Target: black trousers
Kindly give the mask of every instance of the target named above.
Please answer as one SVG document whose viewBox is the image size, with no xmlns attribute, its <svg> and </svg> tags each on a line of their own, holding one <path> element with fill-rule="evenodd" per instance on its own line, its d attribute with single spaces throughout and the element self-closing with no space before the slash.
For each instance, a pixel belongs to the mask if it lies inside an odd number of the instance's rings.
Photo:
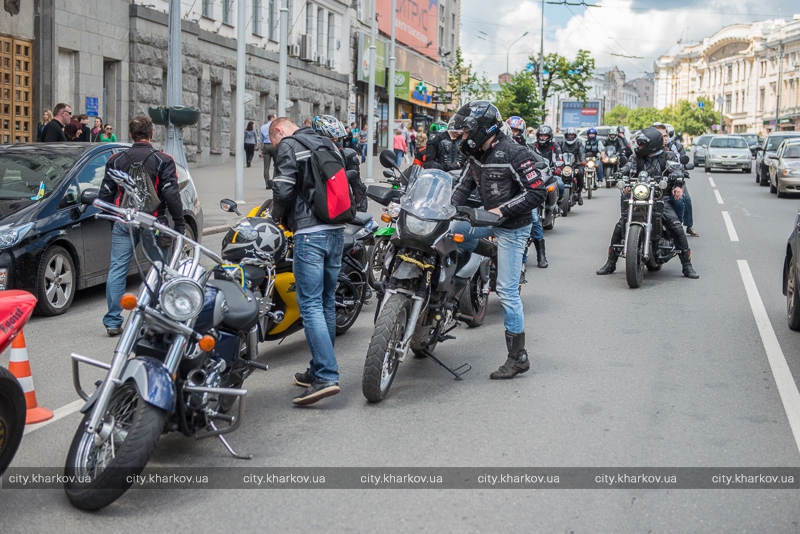
<svg viewBox="0 0 800 534">
<path fill-rule="evenodd" d="M 246 163 L 248 167 L 251 165 L 252 160 L 254 156 L 255 146 L 255 144 L 253 144 L 245 143 L 244 145 L 246 156 Z"/>
</svg>

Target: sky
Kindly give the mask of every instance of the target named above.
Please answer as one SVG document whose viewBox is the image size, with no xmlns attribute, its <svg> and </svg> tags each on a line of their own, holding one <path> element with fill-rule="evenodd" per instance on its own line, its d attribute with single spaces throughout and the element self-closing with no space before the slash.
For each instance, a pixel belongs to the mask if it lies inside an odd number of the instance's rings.
<svg viewBox="0 0 800 534">
<path fill-rule="evenodd" d="M 656 58 L 680 41 L 685 44 L 696 43 L 729 25 L 777 18 L 792 19 L 793 14 L 800 14 L 800 3 L 795 0 L 704 0 L 674 0 L 657 2 L 652 0 L 605 0 L 597 2 L 586 0 L 586 4 L 595 4 L 601 7 L 554 5 L 544 1 L 544 53 L 557 52 L 571 58 L 581 48 L 590 50 L 598 67 L 619 67 L 630 81 L 651 71 Z M 520 71 L 527 63 L 529 54 L 538 55 L 540 47 L 542 2 L 538 0 L 462 0 L 461 48 L 465 59 L 472 64 L 478 76 L 485 72 L 490 81 L 497 82 L 498 75 L 506 71 L 506 60 L 511 72 Z M 577 5 L 582 0 L 566 0 Z"/>
</svg>

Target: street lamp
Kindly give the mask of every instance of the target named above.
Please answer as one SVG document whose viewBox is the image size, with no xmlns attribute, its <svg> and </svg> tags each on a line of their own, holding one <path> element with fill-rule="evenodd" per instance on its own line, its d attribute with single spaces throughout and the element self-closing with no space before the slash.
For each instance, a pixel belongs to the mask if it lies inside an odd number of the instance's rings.
<svg viewBox="0 0 800 534">
<path fill-rule="evenodd" d="M 506 74 L 508 77 L 509 73 L 509 58 L 510 50 L 513 45 L 524 37 L 529 33 L 527 30 L 526 32 L 521 35 L 523 36 L 521 36 L 510 44 L 507 51 L 507 57 Z"/>
</svg>

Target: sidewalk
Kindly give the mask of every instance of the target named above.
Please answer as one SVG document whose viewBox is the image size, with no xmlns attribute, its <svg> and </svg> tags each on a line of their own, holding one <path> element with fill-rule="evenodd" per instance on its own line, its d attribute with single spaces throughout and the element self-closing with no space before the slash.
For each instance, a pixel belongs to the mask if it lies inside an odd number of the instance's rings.
<svg viewBox="0 0 800 534">
<path fill-rule="evenodd" d="M 219 203 L 224 197 L 236 201 L 235 194 L 235 162 L 224 165 L 190 168 L 190 173 L 194 182 L 204 214 L 204 228 L 203 235 L 208 235 L 225 232 L 229 229 L 231 223 L 239 217 L 234 214 L 230 214 L 220 209 Z M 263 160 L 256 155 L 250 168 L 244 168 L 243 199 L 246 203 L 238 207 L 243 216 L 254 207 L 261 205 L 267 198 L 271 198 L 272 192 L 265 189 L 263 174 Z M 378 157 L 373 157 L 373 172 L 375 183 L 385 180 L 382 175 L 383 169 L 380 164 Z M 368 183 L 366 173 L 366 163 L 361 165 L 362 180 Z"/>
</svg>

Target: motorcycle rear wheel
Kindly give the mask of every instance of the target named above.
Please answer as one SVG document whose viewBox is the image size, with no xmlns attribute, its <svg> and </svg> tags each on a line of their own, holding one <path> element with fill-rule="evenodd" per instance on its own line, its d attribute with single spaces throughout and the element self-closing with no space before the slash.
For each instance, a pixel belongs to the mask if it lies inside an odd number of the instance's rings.
<svg viewBox="0 0 800 534">
<path fill-rule="evenodd" d="M 645 263 L 643 256 L 644 244 L 644 233 L 642 227 L 637 225 L 632 225 L 629 231 L 628 240 L 626 244 L 626 274 L 627 282 L 630 288 L 637 288 L 642 285 Z"/>
<path fill-rule="evenodd" d="M 16 378 L 4 367 L 0 367 L 0 476 L 4 473 L 10 464 L 21 442 L 26 422 L 26 402 L 24 394 Z"/>
<path fill-rule="evenodd" d="M 362 292 L 344 276 L 340 276 L 338 280 L 335 292 L 336 306 L 336 336 L 342 335 L 350 329 L 357 319 L 363 305 L 363 299 Z"/>
<path fill-rule="evenodd" d="M 362 391 L 365 397 L 369 402 L 376 403 L 382 401 L 387 394 L 396 375 L 399 362 L 395 347 L 404 337 L 407 318 L 410 307 L 410 300 L 402 294 L 393 294 L 387 301 L 377 318 L 365 360 L 362 382 Z"/>
<path fill-rule="evenodd" d="M 67 496 L 72 505 L 82 510 L 98 510 L 112 503 L 122 496 L 132 484 L 132 476 L 140 474 L 148 462 L 165 426 L 167 412 L 145 402 L 133 380 L 118 387 L 112 394 L 103 420 L 113 425 L 110 435 L 100 446 L 95 444 L 95 434 L 88 434 L 85 430 L 92 413 L 87 413 L 76 432 L 69 450 L 64 473 L 67 480 L 64 485 Z M 88 482 L 82 481 L 83 477 L 88 477 Z"/>
</svg>

